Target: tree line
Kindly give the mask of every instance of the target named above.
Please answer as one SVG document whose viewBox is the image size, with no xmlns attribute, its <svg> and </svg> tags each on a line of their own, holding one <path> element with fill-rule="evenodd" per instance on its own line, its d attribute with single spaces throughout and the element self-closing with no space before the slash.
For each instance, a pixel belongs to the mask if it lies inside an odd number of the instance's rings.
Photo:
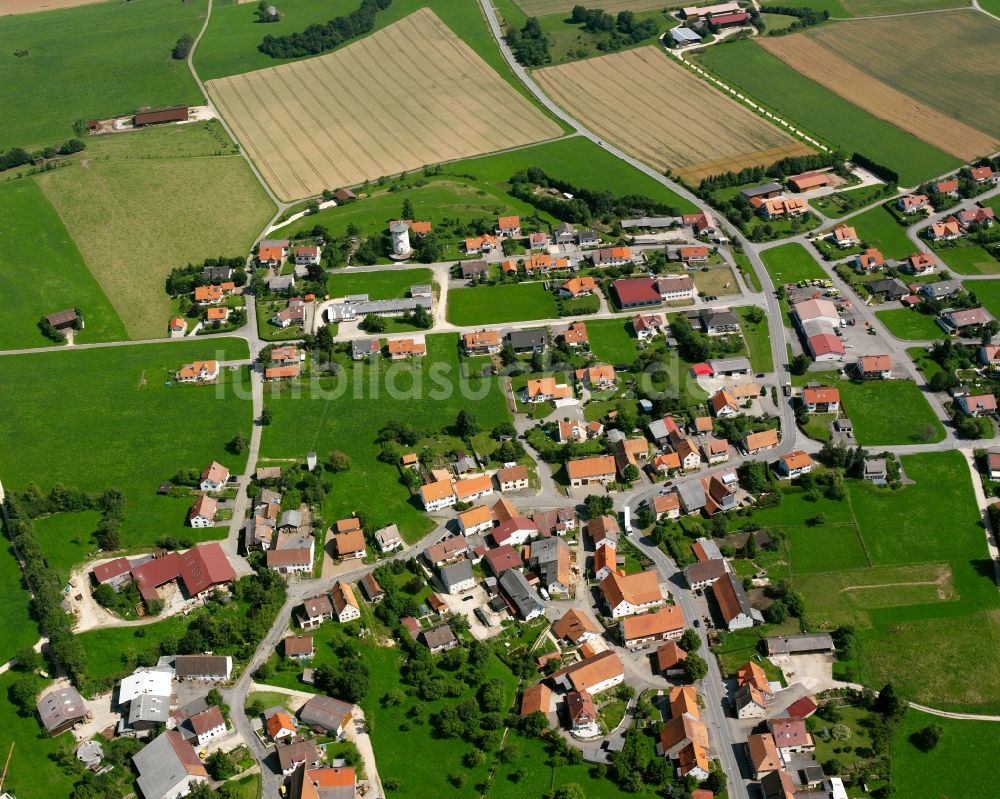
<svg viewBox="0 0 1000 799">
<path fill-rule="evenodd" d="M 604 190 L 599 191 L 581 187 L 551 176 L 539 167 L 531 167 L 513 174 L 509 180 L 512 185 L 510 194 L 566 222 L 588 224 L 595 218 L 609 218 L 629 214 L 675 216 L 679 215 L 679 209 L 640 194 L 616 195 L 612 192 Z M 573 200 L 561 199 L 545 193 L 535 192 L 536 187 L 553 188 L 560 192 L 573 195 Z"/>
<path fill-rule="evenodd" d="M 76 137 L 66 140 L 60 147 L 51 146 L 35 151 L 28 151 L 20 147 L 14 147 L 0 154 L 0 171 L 17 168 L 31 163 L 38 159 L 49 159 L 58 156 L 67 156 L 83 150 L 87 147 L 84 142 Z"/>
<path fill-rule="evenodd" d="M 266 35 L 258 47 L 259 51 L 274 58 L 294 58 L 322 53 L 334 49 L 346 41 L 370 33 L 374 28 L 377 14 L 391 5 L 392 0 L 362 0 L 360 7 L 349 14 L 334 18 L 323 24 L 312 24 L 303 31 L 281 36 Z"/>
</svg>

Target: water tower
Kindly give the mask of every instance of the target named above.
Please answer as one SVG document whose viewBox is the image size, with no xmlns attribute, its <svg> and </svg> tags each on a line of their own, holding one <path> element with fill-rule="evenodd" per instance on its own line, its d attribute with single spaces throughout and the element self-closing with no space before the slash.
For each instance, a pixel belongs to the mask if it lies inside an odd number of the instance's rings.
<svg viewBox="0 0 1000 799">
<path fill-rule="evenodd" d="M 390 225 L 390 231 L 392 239 L 393 255 L 396 257 L 405 257 L 410 254 L 409 227 L 405 222 L 399 221 Z"/>
</svg>

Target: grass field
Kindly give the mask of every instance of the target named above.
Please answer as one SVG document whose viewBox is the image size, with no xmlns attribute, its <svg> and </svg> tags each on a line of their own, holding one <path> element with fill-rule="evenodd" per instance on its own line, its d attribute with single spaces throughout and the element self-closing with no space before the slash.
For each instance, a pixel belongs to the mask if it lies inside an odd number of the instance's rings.
<svg viewBox="0 0 1000 799">
<path fill-rule="evenodd" d="M 896 729 L 892 745 L 892 783 L 898 796 L 919 796 L 928 799 L 975 799 L 991 796 L 1000 780 L 1000 759 L 995 757 L 995 722 L 949 719 L 910 709 Z M 939 744 L 929 753 L 922 752 L 909 739 L 913 733 L 931 724 L 939 725 L 943 730 Z M 975 768 L 968 769 L 960 780 L 955 779 L 948 766 L 959 758 L 967 758 L 976 764 Z"/>
<path fill-rule="evenodd" d="M 323 225 L 335 236 L 343 236 L 349 224 L 355 224 L 363 234 L 380 235 L 387 230 L 389 221 L 399 217 L 403 202 L 408 199 L 412 203 L 415 215 L 421 220 L 439 222 L 445 218 L 466 224 L 477 218 L 493 219 L 499 215 L 516 214 L 526 217 L 536 212 L 534 207 L 505 193 L 501 188 L 482 182 L 446 176 L 432 178 L 424 185 L 407 189 L 374 191 L 362 201 L 328 208 L 302 218 L 281 229 L 281 235 L 311 229 L 316 225 Z M 447 256 L 457 260 L 460 254 L 456 243 L 454 251 Z M 548 215 L 540 213 L 542 219 L 549 219 Z"/>
<path fill-rule="evenodd" d="M 828 503 L 846 511 L 857 530 L 873 566 L 809 574 L 796 567 L 796 543 L 802 536 L 792 530 L 792 557 L 795 587 L 805 595 L 809 624 L 820 628 L 852 623 L 858 631 L 860 659 L 859 681 L 877 688 L 890 679 L 906 697 L 947 710 L 995 713 L 1000 706 L 1000 607 L 967 465 L 960 453 L 944 452 L 902 457 L 903 474 L 912 482 L 895 491 L 859 481 L 848 481 L 846 502 Z M 955 654 L 954 668 L 937 669 L 941 650 Z M 840 524 L 844 517 L 825 506 L 817 509 L 829 515 L 828 524 Z M 824 539 L 815 545 L 826 549 L 832 545 Z M 821 556 L 809 551 L 809 557 L 823 562 Z M 789 504 L 787 496 L 778 512 Z"/>
<path fill-rule="evenodd" d="M 659 170 L 671 169 L 695 184 L 704 176 L 753 165 L 768 165 L 783 157 L 808 153 L 810 149 L 706 84 L 654 47 L 650 46 L 535 71 L 534 76 L 554 101 L 578 115 L 593 131 Z M 674 103 L 684 100 L 685 114 L 673 113 Z M 658 104 L 643 102 L 650 96 L 662 98 Z"/>
<path fill-rule="evenodd" d="M 185 63 L 171 58 L 171 50 L 181 33 L 198 34 L 207 4 L 204 0 L 181 3 L 174 0 L 145 0 L 133 3 L 108 2 L 49 12 L 0 18 L 0 51 L 6 54 L 0 65 L 0 80 L 6 88 L 5 100 L 19 112 L 6 120 L 0 135 L 0 151 L 17 145 L 29 149 L 39 145 L 57 143 L 74 136 L 72 125 L 76 120 L 129 114 L 143 106 L 153 107 L 185 103 L 196 105 L 202 102 L 201 94 Z M 12 52 L 21 49 L 29 51 L 27 57 L 12 57 Z"/>
<path fill-rule="evenodd" d="M 774 368 L 773 357 L 770 342 L 768 326 L 766 318 L 761 322 L 753 323 L 748 320 L 747 315 L 751 310 L 750 306 L 736 309 L 740 317 L 744 340 L 751 362 L 751 366 L 755 372 L 772 372 Z"/>
<path fill-rule="evenodd" d="M 866 567 L 868 562 L 856 528 L 853 524 L 837 525 L 798 526 L 789 528 L 792 574 L 797 575 L 834 571 Z"/>
<path fill-rule="evenodd" d="M 94 552 L 95 546 L 91 537 L 101 518 L 100 511 L 84 511 L 71 513 L 59 513 L 39 518 L 33 521 L 35 535 L 43 551 L 47 553 L 47 558 L 50 568 L 57 571 L 62 579 L 68 579 L 72 566 L 85 560 Z"/>
<path fill-rule="evenodd" d="M 637 340 L 634 335 L 630 321 L 623 319 L 607 319 L 603 320 L 585 321 L 591 350 L 600 361 L 611 364 L 632 364 L 638 355 Z"/>
<path fill-rule="evenodd" d="M 132 338 L 164 338 L 172 303 L 162 287 L 171 269 L 218 255 L 245 254 L 274 209 L 242 158 L 237 155 L 178 157 L 179 153 L 227 152 L 231 147 L 216 125 L 188 125 L 165 132 L 147 131 L 111 138 L 94 151 L 93 159 L 34 177 L 59 214 Z M 155 155 L 146 159 L 147 150 Z"/>
<path fill-rule="evenodd" d="M 727 267 L 716 267 L 703 271 L 695 271 L 691 276 L 699 293 L 703 295 L 714 295 L 719 296 L 740 294 L 740 290 L 733 271 Z"/>
<path fill-rule="evenodd" d="M 850 223 L 856 230 L 861 240 L 869 246 L 878 248 L 886 258 L 904 259 L 914 252 L 915 248 L 913 244 L 906 236 L 905 228 L 898 224 L 888 210 L 880 205 L 851 218 Z"/>
<path fill-rule="evenodd" d="M 941 259 L 944 264 L 955 272 L 962 275 L 995 274 L 1000 273 L 1000 262 L 984 248 L 978 245 L 966 246 L 936 249 L 935 254 Z"/>
<path fill-rule="evenodd" d="M 0 235 L 7 245 L 0 254 L 0 302 L 4 323 L 0 328 L 0 348 L 20 348 L 50 346 L 54 343 L 42 335 L 37 326 L 40 317 L 67 308 L 80 308 L 87 327 L 75 335 L 76 342 L 121 340 L 126 337 L 125 329 L 117 314 L 84 262 L 80 253 L 55 210 L 35 183 L 29 179 L 0 184 Z"/>
<path fill-rule="evenodd" d="M 763 46 L 801 74 L 842 95 L 868 112 L 917 136 L 929 144 L 964 160 L 972 159 L 995 149 L 995 138 L 954 119 L 930 106 L 915 101 L 913 97 L 901 92 L 893 82 L 886 83 L 863 71 L 867 60 L 850 62 L 820 44 L 816 38 L 802 34 L 760 40 Z M 862 26 L 846 26 L 850 32 Z"/>
<path fill-rule="evenodd" d="M 390 420 L 405 420 L 428 434 L 437 433 L 454 422 L 459 410 L 472 404 L 481 429 L 487 432 L 509 417 L 498 381 L 471 384 L 482 396 L 465 397 L 457 384 L 458 362 L 457 335 L 428 335 L 428 353 L 419 366 L 383 364 L 377 377 L 371 375 L 369 366 L 349 367 L 334 384 L 323 383 L 314 391 L 297 397 L 292 390 L 281 390 L 266 398 L 274 413 L 274 422 L 264 430 L 261 452 L 263 458 L 302 458 L 307 451 L 326 453 L 334 449 L 344 451 L 352 460 L 351 470 L 332 476 L 332 488 L 324 508 L 327 519 L 341 518 L 355 511 L 366 511 L 377 528 L 395 522 L 408 540 L 414 540 L 434 526 L 401 482 L 397 465 L 378 462 L 379 445 L 375 441 L 377 433 Z M 442 391 L 430 378 L 432 364 L 436 375 L 450 382 L 448 391 Z"/>
<path fill-rule="evenodd" d="M 943 332 L 931 316 L 906 308 L 900 308 L 875 312 L 879 319 L 896 338 L 907 340 L 921 340 L 936 339 L 943 336 Z"/>
<path fill-rule="evenodd" d="M 928 443 L 939 441 L 944 438 L 944 429 L 920 389 L 914 382 L 906 380 L 872 381 L 863 383 L 844 381 L 840 383 L 844 408 L 854 425 L 857 442 L 866 447 L 897 444 Z"/>
<path fill-rule="evenodd" d="M 543 283 L 526 283 L 453 289 L 448 292 L 447 321 L 459 326 L 471 326 L 481 324 L 493 324 L 540 319 L 550 319 L 558 316 L 553 295 L 545 289 Z"/>
<path fill-rule="evenodd" d="M 327 284 L 329 295 L 334 298 L 343 297 L 348 295 L 365 293 L 373 300 L 402 298 L 407 296 L 408 289 L 415 284 L 432 284 L 433 272 L 429 269 L 408 269 L 377 272 L 345 273 L 334 273 L 329 276 Z"/>
<path fill-rule="evenodd" d="M 792 0 L 788 5 L 792 7 L 803 8 L 807 8 L 821 11 L 825 10 L 829 12 L 830 16 L 834 18 L 846 18 L 851 16 L 838 0 Z"/>
<path fill-rule="evenodd" d="M 1000 133 L 1000 24 L 972 11 L 957 11 L 927 16 L 919 15 L 867 20 L 837 27 L 820 26 L 807 34 L 825 48 L 875 78 L 945 115 L 991 136 L 995 142 Z M 925 56 L 913 64 L 905 64 L 893 55 L 900 47 Z"/>
<path fill-rule="evenodd" d="M 0 644 L 0 662 L 5 663 L 12 658 L 21 647 L 34 645 L 40 637 L 40 631 L 37 624 L 32 618 L 29 611 L 30 596 L 23 582 L 23 573 L 8 539 L 4 538 L 0 553 L 0 600 L 4 608 L 4 635 Z"/>
<path fill-rule="evenodd" d="M 21 716 L 7 698 L 11 685 L 20 677 L 16 672 L 0 673 L 0 751 L 5 761 L 12 742 L 16 744 L 4 785 L 5 790 L 21 799 L 53 799 L 72 795 L 74 781 L 63 769 L 56 767 L 51 758 L 64 749 L 73 747 L 75 743 L 71 733 L 65 733 L 55 738 L 51 738 L 43 732 L 35 715 Z"/>
<path fill-rule="evenodd" d="M 570 14 L 564 12 L 550 13 L 537 19 L 547 41 L 549 58 L 547 65 L 556 65 L 604 54 L 606 50 L 602 48 L 607 39 L 607 32 L 588 32 L 581 23 L 574 23 Z M 655 34 L 634 45 L 628 44 L 618 50 L 645 45 L 655 42 L 659 35 L 681 24 L 677 17 L 671 16 L 661 4 L 648 10 L 639 10 L 635 12 L 636 21 L 655 23 Z M 506 0 L 498 10 L 506 23 L 521 28 L 527 18 L 510 0 Z"/>
<path fill-rule="evenodd" d="M 108 627 L 86 631 L 77 635 L 87 651 L 87 677 L 94 684 L 103 684 L 107 681 L 116 678 L 123 673 L 122 655 L 128 648 L 140 652 L 156 651 L 160 642 L 169 637 L 177 639 L 187 627 L 187 620 L 182 616 L 174 616 L 154 623 L 137 627 Z"/>
<path fill-rule="evenodd" d="M 699 62 L 730 84 L 739 88 L 763 105 L 807 131 L 850 152 L 860 152 L 898 172 L 902 185 L 910 186 L 959 166 L 959 159 L 882 120 L 797 72 L 753 42 L 743 41 L 708 48 L 698 58 Z"/>
<path fill-rule="evenodd" d="M 844 7 L 854 16 L 863 16 L 886 15 L 967 7 L 971 4 L 965 0 L 842 0 Z"/>
<path fill-rule="evenodd" d="M 872 202 L 880 196 L 885 186 L 878 184 L 858 188 L 848 189 L 809 200 L 812 207 L 830 218 L 835 218 Z"/>
<path fill-rule="evenodd" d="M 361 183 L 366 180 L 419 168 L 424 165 L 509 148 L 559 136 L 563 130 L 533 106 L 430 10 L 423 9 L 336 52 L 303 61 L 209 82 L 207 90 L 277 194 L 286 200 L 314 195 L 327 188 Z M 497 126 L 494 115 L 496 107 L 504 107 L 510 125 Z M 425 43 L 420 49 L 407 46 L 414 39 Z"/>
<path fill-rule="evenodd" d="M 788 243 L 764 251 L 761 255 L 768 272 L 776 286 L 789 283 L 796 283 L 802 280 L 824 279 L 828 276 L 805 247 L 797 243 Z"/>
<path fill-rule="evenodd" d="M 130 548 L 149 544 L 165 533 L 183 534 L 196 538 L 211 538 L 214 530 L 195 531 L 184 527 L 190 500 L 156 496 L 156 487 L 181 469 L 202 468 L 215 458 L 238 472 L 247 458 L 228 454 L 224 446 L 239 432 L 250 434 L 250 399 L 237 397 L 232 385 L 225 385 L 224 397 L 218 398 L 214 386 L 164 386 L 168 372 L 191 360 L 211 357 L 235 359 L 248 357 L 247 346 L 242 340 L 220 338 L 212 340 L 11 356 L 0 359 L 0 404 L 9 411 L 0 418 L 0 438 L 18 445 L 0 450 L 0 468 L 7 491 L 20 491 L 33 481 L 46 491 L 56 482 L 96 493 L 115 485 L 126 494 L 127 510 L 122 527 L 122 543 Z M 65 569 L 94 549 L 85 536 L 78 545 L 67 529 L 80 526 L 67 523 L 65 537 L 42 535 L 52 567 Z M 59 457 L 53 457 L 53 442 L 58 442 Z"/>
<path fill-rule="evenodd" d="M 989 280 L 987 281 L 969 281 L 964 284 L 965 289 L 970 292 L 974 292 L 982 306 L 986 308 L 995 318 L 1000 319 L 1000 280 Z"/>
<path fill-rule="evenodd" d="M 696 212 L 697 208 L 693 203 L 680 197 L 670 189 L 647 175 L 629 166 L 583 136 L 570 136 L 565 138 L 503 153 L 465 160 L 458 163 L 445 166 L 446 171 L 467 173 L 495 184 L 504 185 L 514 173 L 532 166 L 541 167 L 551 176 L 582 187 L 624 195 L 637 193 L 673 207 L 680 213 Z"/>
</svg>

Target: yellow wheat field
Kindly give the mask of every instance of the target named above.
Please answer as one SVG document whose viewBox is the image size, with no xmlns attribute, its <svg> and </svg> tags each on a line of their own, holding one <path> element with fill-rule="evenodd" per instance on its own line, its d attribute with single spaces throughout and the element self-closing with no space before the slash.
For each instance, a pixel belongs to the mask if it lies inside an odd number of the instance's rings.
<svg viewBox="0 0 1000 799">
<path fill-rule="evenodd" d="M 494 71 L 426 7 L 368 37 L 328 55 L 207 82 L 211 99 L 279 197 L 288 200 L 314 195 L 326 188 L 342 187 L 443 161 L 468 157 L 560 136 L 561 128 L 543 114 Z"/>
<path fill-rule="evenodd" d="M 688 72 L 655 46 L 650 46 L 540 70 L 533 74 L 547 93 L 599 135 L 659 170 L 670 169 L 692 183 L 710 175 L 754 165 L 768 165 L 782 158 L 811 152 L 810 148 Z"/>
</svg>

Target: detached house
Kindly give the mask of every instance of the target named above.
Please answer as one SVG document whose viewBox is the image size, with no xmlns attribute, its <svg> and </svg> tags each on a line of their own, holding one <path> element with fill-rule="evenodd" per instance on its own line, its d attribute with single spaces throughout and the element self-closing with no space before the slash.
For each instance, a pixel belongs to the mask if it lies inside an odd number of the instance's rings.
<svg viewBox="0 0 1000 799">
<path fill-rule="evenodd" d="M 521 236 L 521 228 L 519 216 L 513 215 L 509 216 L 500 216 L 494 232 L 499 236 L 516 237 Z"/>
<path fill-rule="evenodd" d="M 778 459 L 776 466 L 776 470 L 780 476 L 786 479 L 794 479 L 811 471 L 814 465 L 812 458 L 805 452 L 801 450 L 796 450 Z"/>
<path fill-rule="evenodd" d="M 928 238 L 935 241 L 948 241 L 956 239 L 961 236 L 961 228 L 958 219 L 950 215 L 947 219 L 932 224 L 928 232 Z"/>
<path fill-rule="evenodd" d="M 828 387 L 806 387 L 802 393 L 802 401 L 803 405 L 809 413 L 835 413 L 839 411 L 840 399 L 839 389 Z"/>
<path fill-rule="evenodd" d="M 748 434 L 745 438 L 743 442 L 744 449 L 748 455 L 754 455 L 777 446 L 779 442 L 779 431 L 775 428 Z"/>
<path fill-rule="evenodd" d="M 616 383 L 615 372 L 613 367 L 607 364 L 596 364 L 591 366 L 576 370 L 575 375 L 576 379 L 592 390 L 606 390 L 614 387 Z"/>
<path fill-rule="evenodd" d="M 501 348 L 501 340 L 498 332 L 491 330 L 483 330 L 475 332 L 467 333 L 463 335 L 463 345 L 467 354 L 474 355 L 493 354 L 499 352 Z"/>
<path fill-rule="evenodd" d="M 863 356 L 859 358 L 856 367 L 857 374 L 862 379 L 891 379 L 892 375 L 892 362 L 890 356 L 886 355 L 874 355 L 872 356 Z"/>
<path fill-rule="evenodd" d="M 319 265 L 320 261 L 321 251 L 319 246 L 311 245 L 305 246 L 298 246 L 294 248 L 293 253 L 294 260 L 296 265 Z"/>
<path fill-rule="evenodd" d="M 842 248 L 846 248 L 859 245 L 860 240 L 854 227 L 841 224 L 833 228 L 829 235 L 834 244 Z"/>
<path fill-rule="evenodd" d="M 656 314 L 640 314 L 632 317 L 632 326 L 638 340 L 643 341 L 647 341 L 662 333 L 666 328 L 666 323 L 663 316 Z"/>
<path fill-rule="evenodd" d="M 979 417 L 987 415 L 995 415 L 997 411 L 997 402 L 994 394 L 984 393 L 986 394 L 970 395 L 959 397 L 956 400 L 963 413 L 969 416 Z"/>
<path fill-rule="evenodd" d="M 996 182 L 997 178 L 990 166 L 983 166 L 981 167 L 974 167 L 970 169 L 970 174 L 973 181 L 979 185 Z"/>
<path fill-rule="evenodd" d="M 905 269 L 915 276 L 921 276 L 933 273 L 936 268 L 936 263 L 933 257 L 928 253 L 921 252 L 912 254 L 907 258 Z"/>
<path fill-rule="evenodd" d="M 630 575 L 609 574 L 601 583 L 601 589 L 605 603 L 610 610 L 612 618 L 620 618 L 642 612 L 665 603 L 659 584 L 658 573 L 653 569 Z"/>
<path fill-rule="evenodd" d="M 419 490 L 420 497 L 425 511 L 432 512 L 456 505 L 456 500 L 453 485 L 450 480 L 440 480 L 422 485 Z"/>
<path fill-rule="evenodd" d="M 901 197 L 897 202 L 897 206 L 904 214 L 911 215 L 925 210 L 930 207 L 930 199 L 927 195 L 919 194 L 911 194 Z"/>
<path fill-rule="evenodd" d="M 352 587 L 342 580 L 338 580 L 331 590 L 330 595 L 334 608 L 335 616 L 341 624 L 360 618 L 360 609 Z"/>
<path fill-rule="evenodd" d="M 870 248 L 854 257 L 854 266 L 863 272 L 871 272 L 882 268 L 885 264 L 884 257 L 878 249 L 874 248 Z"/>
</svg>

